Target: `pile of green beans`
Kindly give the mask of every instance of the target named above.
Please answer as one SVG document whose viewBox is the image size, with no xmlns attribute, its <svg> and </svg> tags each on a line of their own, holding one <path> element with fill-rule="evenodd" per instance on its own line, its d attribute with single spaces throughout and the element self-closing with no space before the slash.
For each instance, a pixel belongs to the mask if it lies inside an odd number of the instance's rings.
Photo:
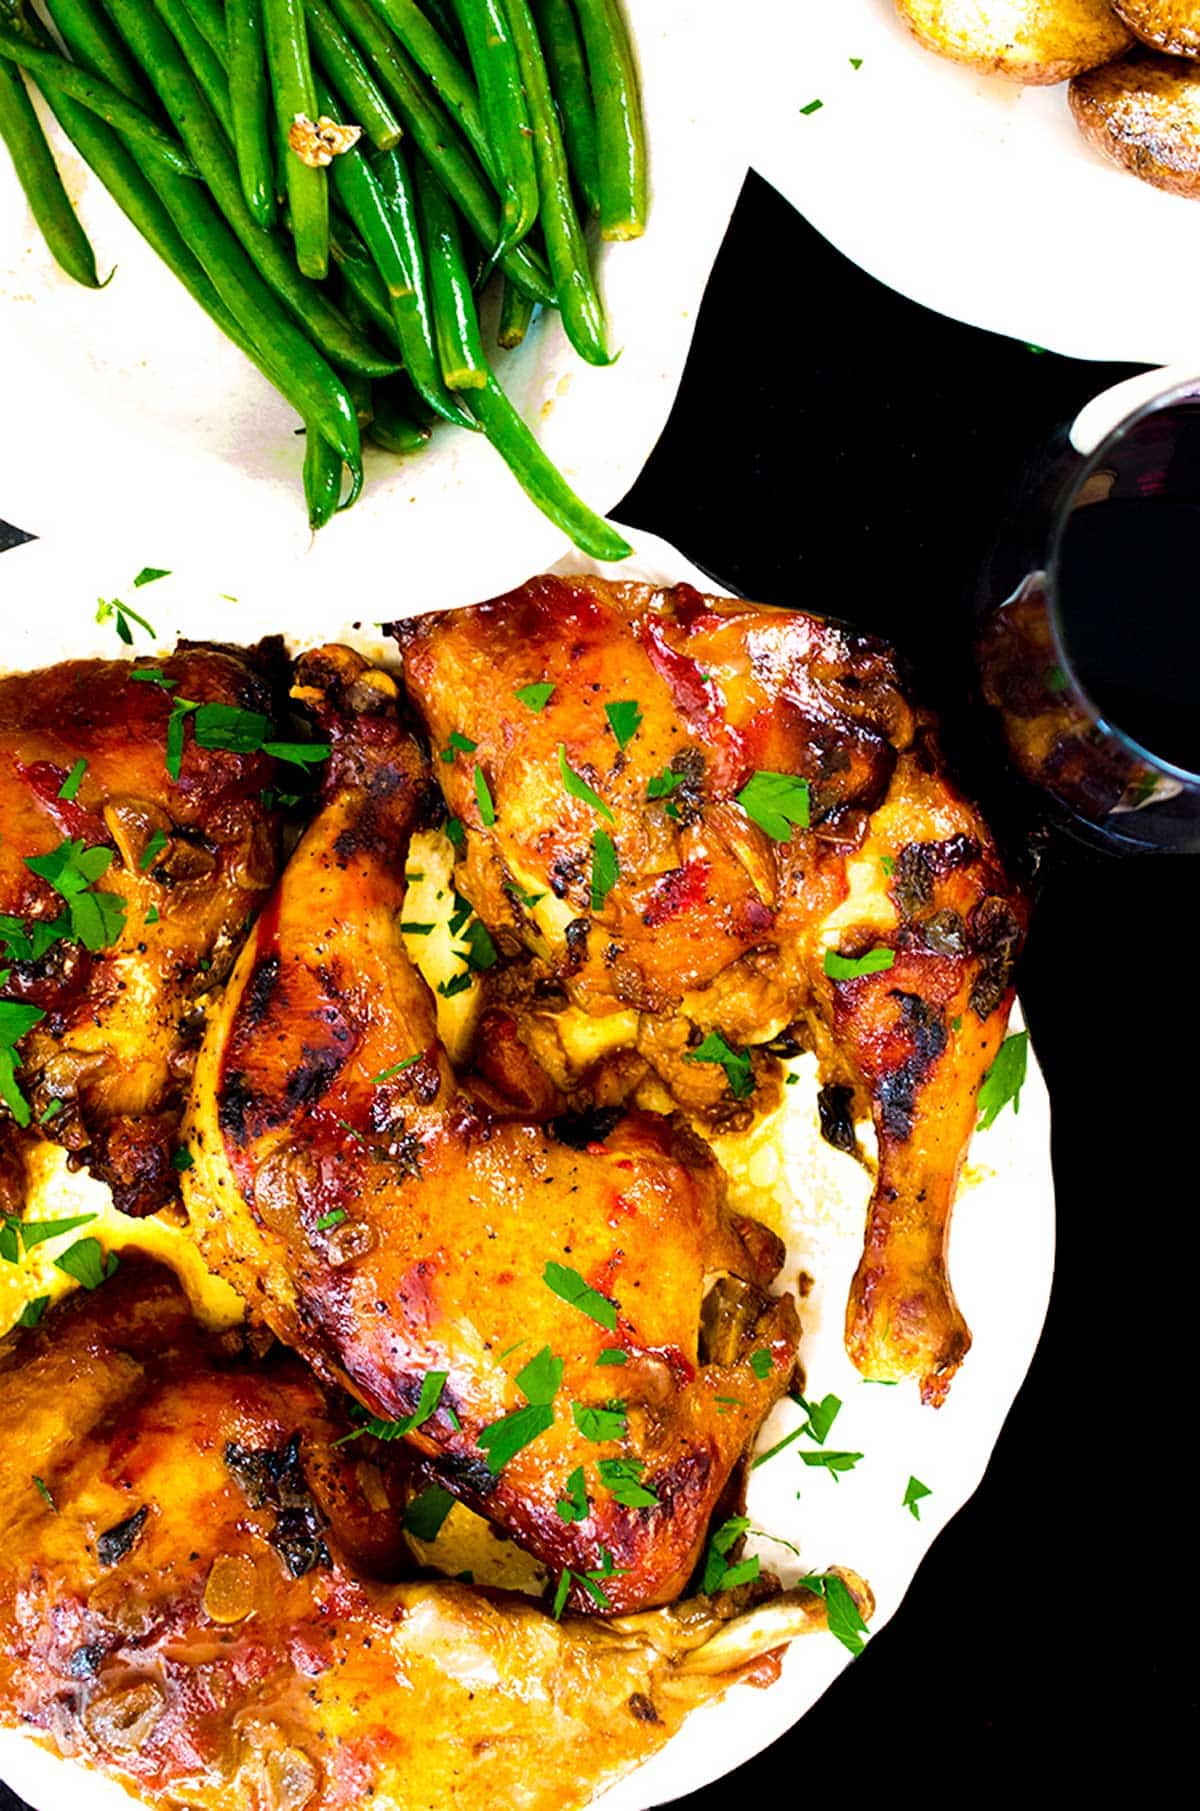
<svg viewBox="0 0 1200 1811">
<path fill-rule="evenodd" d="M 304 491 L 314 530 L 354 502 L 363 486 L 362 435 L 395 457 L 417 454 L 439 422 L 484 433 L 534 502 L 588 554 L 606 561 L 630 551 L 620 536 L 574 494 L 505 395 L 479 321 L 479 292 L 492 277 L 503 285 L 496 339 L 500 352 L 520 346 L 539 308 L 557 307 L 570 345 L 591 365 L 612 362 L 585 229 L 595 219 L 601 239 L 627 239 L 644 232 L 647 207 L 645 143 L 634 58 L 618 0 L 42 0 L 53 34 L 23 0 L 0 0 L 0 131 L 36 221 L 60 268 L 84 286 L 100 287 L 95 255 L 65 191 L 29 93 L 35 86 L 76 150 L 189 293 L 291 404 L 305 425 Z"/>
</svg>

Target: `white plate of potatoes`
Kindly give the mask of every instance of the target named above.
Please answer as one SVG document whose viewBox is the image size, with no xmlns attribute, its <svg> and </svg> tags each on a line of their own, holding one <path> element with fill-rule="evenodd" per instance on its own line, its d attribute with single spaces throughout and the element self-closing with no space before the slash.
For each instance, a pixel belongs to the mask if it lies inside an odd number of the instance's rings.
<svg viewBox="0 0 1200 1811">
<path fill-rule="evenodd" d="M 878 279 L 937 311 L 1051 350 L 1083 358 L 1200 366 L 1200 0 L 838 0 L 837 6 L 770 6 L 769 109 L 765 106 L 753 161 L 824 236 Z"/>
</svg>

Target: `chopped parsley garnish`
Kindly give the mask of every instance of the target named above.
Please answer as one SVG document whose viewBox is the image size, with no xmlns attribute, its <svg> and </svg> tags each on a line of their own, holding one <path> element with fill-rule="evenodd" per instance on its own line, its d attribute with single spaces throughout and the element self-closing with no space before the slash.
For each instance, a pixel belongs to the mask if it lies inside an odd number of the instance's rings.
<svg viewBox="0 0 1200 1811">
<path fill-rule="evenodd" d="M 85 847 L 82 838 L 65 840 L 45 855 L 26 858 L 25 866 L 49 884 L 67 902 L 69 929 L 59 928 L 57 936 L 73 936 L 94 953 L 110 946 L 117 941 L 124 926 L 126 903 L 120 896 L 92 891 L 95 882 L 107 872 L 113 859 L 113 851 L 102 846 Z"/>
<path fill-rule="evenodd" d="M 153 639 L 156 632 L 146 619 L 118 599 L 108 600 L 99 599 L 95 619 L 99 625 L 112 620 L 119 638 L 126 646 L 132 645 L 133 637 L 130 620 L 140 627 Z"/>
<path fill-rule="evenodd" d="M 735 1099 L 744 1099 L 754 1092 L 754 1082 L 751 1058 L 747 1052 L 734 1050 L 718 1032 L 710 1032 L 695 1049 L 685 1052 L 685 1061 L 718 1064 L 724 1068 L 729 1088 Z"/>
<path fill-rule="evenodd" d="M 561 1386 L 564 1364 L 562 1359 L 555 1357 L 548 1346 L 543 1348 L 517 1374 L 515 1381 L 529 1402 L 544 1405 L 551 1404 Z"/>
<path fill-rule="evenodd" d="M 810 792 L 808 782 L 799 776 L 763 770 L 756 771 L 736 795 L 736 801 L 753 821 L 772 839 L 780 843 L 790 841 L 794 828 L 808 828 L 810 823 Z"/>
<path fill-rule="evenodd" d="M 826 950 L 824 957 L 824 972 L 830 978 L 836 980 L 850 980 L 890 970 L 895 964 L 895 951 L 884 947 L 876 947 L 857 958 L 845 957 L 832 950 Z"/>
<path fill-rule="evenodd" d="M 417 1052 L 377 1073 L 370 1078 L 371 1084 L 380 1084 L 416 1063 L 420 1061 L 423 1053 Z"/>
<path fill-rule="evenodd" d="M 961 1015 L 956 1015 L 950 1019 L 950 1027 L 955 1032 L 961 1032 L 963 1021 Z"/>
<path fill-rule="evenodd" d="M 545 892 L 526 892 L 513 885 L 509 885 L 508 890 L 514 899 L 527 910 L 532 911 L 546 896 Z"/>
<path fill-rule="evenodd" d="M 611 1603 L 603 1589 L 601 1581 L 611 1577 L 623 1575 L 627 1568 L 616 1568 L 611 1553 L 601 1546 L 600 1553 L 601 1565 L 585 1574 L 565 1569 L 558 1581 L 552 1612 L 555 1620 L 560 1619 L 572 1582 L 577 1583 L 601 1609 L 608 1611 L 612 1609 Z"/>
<path fill-rule="evenodd" d="M 405 920 L 401 920 L 399 928 L 405 936 L 429 936 L 436 927 L 432 921 L 426 922 Z"/>
<path fill-rule="evenodd" d="M 152 925 L 158 923 L 160 919 L 160 913 L 157 905 L 151 905 L 146 912 L 144 918 L 144 925 Z"/>
<path fill-rule="evenodd" d="M 863 64 L 863 59 L 858 57 L 851 57 L 849 60 L 851 67 L 856 71 L 860 70 Z"/>
<path fill-rule="evenodd" d="M 543 1282 L 558 1296 L 610 1332 L 616 1329 L 618 1304 L 590 1286 L 577 1270 L 550 1260 L 544 1267 Z"/>
<path fill-rule="evenodd" d="M 465 846 L 466 836 L 465 828 L 461 820 L 456 817 L 452 816 L 447 818 L 443 827 L 446 835 L 453 847 L 460 849 Z"/>
<path fill-rule="evenodd" d="M 77 1242 L 54 1260 L 55 1266 L 72 1277 L 88 1291 L 93 1291 L 113 1275 L 118 1267 L 119 1259 L 115 1253 L 106 1254 L 98 1239 L 86 1238 Z"/>
<path fill-rule="evenodd" d="M 711 1536 L 705 1559 L 702 1589 L 707 1596 L 719 1590 L 730 1590 L 739 1585 L 754 1582 L 760 1575 L 760 1562 L 757 1555 L 730 1565 L 727 1558 L 728 1554 L 749 1529 L 749 1517 L 740 1516 L 731 1518 L 721 1525 Z"/>
<path fill-rule="evenodd" d="M 142 568 L 133 581 L 134 588 L 139 588 L 163 578 L 171 575 L 170 569 L 158 569 L 147 566 Z"/>
<path fill-rule="evenodd" d="M 643 716 L 640 706 L 636 700 L 619 700 L 604 706 L 607 720 L 620 749 L 623 750 L 636 734 L 643 720 Z"/>
<path fill-rule="evenodd" d="M 165 763 L 169 777 L 176 782 L 180 779 L 186 721 L 191 717 L 196 745 L 203 748 L 238 753 L 264 753 L 279 760 L 305 768 L 328 758 L 332 746 L 327 743 L 288 742 L 275 739 L 275 731 L 268 717 L 262 713 L 220 703 L 204 703 L 176 698 L 168 720 Z"/>
<path fill-rule="evenodd" d="M 452 937 L 457 937 L 461 932 L 471 917 L 474 909 L 470 901 L 466 899 L 454 890 L 455 910 L 449 921 L 449 931 Z M 442 896 L 439 891 L 438 898 Z"/>
<path fill-rule="evenodd" d="M 498 960 L 498 951 L 485 924 L 478 918 L 474 918 L 467 927 L 462 939 L 467 947 L 467 959 L 470 969 L 476 971 L 484 971 L 494 966 Z"/>
<path fill-rule="evenodd" d="M 902 1507 L 909 1510 L 915 1520 L 920 1520 L 919 1501 L 932 1495 L 931 1489 L 923 1484 L 914 1476 L 910 1476 L 903 1498 Z"/>
<path fill-rule="evenodd" d="M 31 1108 L 16 1080 L 16 1069 L 21 1065 L 15 1046 L 25 1034 L 44 1019 L 46 1015 L 42 1009 L 19 1002 L 4 1000 L 0 1002 L 0 1098 L 8 1107 L 16 1123 L 23 1128 L 30 1124 Z M 6 970 L 0 982 L 8 977 Z"/>
<path fill-rule="evenodd" d="M 335 1208 L 322 1215 L 315 1223 L 315 1229 L 319 1231 L 333 1230 L 347 1219 L 347 1210 L 340 1208 Z"/>
<path fill-rule="evenodd" d="M 556 688 L 552 682 L 538 682 L 515 689 L 514 695 L 518 701 L 535 714 L 541 713 Z"/>
<path fill-rule="evenodd" d="M 554 1420 L 553 1399 L 561 1384 L 563 1361 L 553 1356 L 546 1346 L 517 1375 L 515 1382 L 527 1399 L 526 1406 L 512 1412 L 481 1430 L 477 1443 L 486 1451 L 489 1470 L 496 1475 L 518 1453 L 552 1425 Z"/>
<path fill-rule="evenodd" d="M 70 771 L 64 779 L 57 795 L 59 799 L 69 802 L 73 801 L 77 795 L 88 764 L 84 758 L 80 757 L 73 765 Z"/>
<path fill-rule="evenodd" d="M 563 1522 L 569 1524 L 577 1523 L 587 1519 L 590 1509 L 586 1488 L 584 1468 L 580 1465 L 569 1476 L 566 1486 L 566 1496 L 555 1503 L 556 1512 Z"/>
<path fill-rule="evenodd" d="M 139 860 L 139 870 L 146 871 L 151 867 L 157 857 L 166 846 L 168 840 L 165 832 L 161 828 L 155 830 L 149 840 Z"/>
<path fill-rule="evenodd" d="M 1015 1115 L 1019 1110 L 1019 1096 L 1027 1074 L 1028 1034 L 1020 1031 L 1007 1037 L 984 1076 L 977 1099 L 979 1129 L 988 1129 L 1005 1106 L 1011 1102 Z"/>
<path fill-rule="evenodd" d="M 456 752 L 473 753 L 479 744 L 456 731 L 449 734 L 447 748 L 442 751 L 439 758 L 445 764 L 451 764 L 454 760 Z"/>
<path fill-rule="evenodd" d="M 558 760 L 562 784 L 568 794 L 588 804 L 610 822 L 615 822 L 613 811 L 594 790 L 568 763 L 564 745 L 560 743 L 558 747 Z"/>
<path fill-rule="evenodd" d="M 598 1469 L 601 1481 L 615 1501 L 623 1507 L 635 1508 L 659 1506 L 660 1498 L 641 1482 L 646 1463 L 632 1458 L 611 1458 L 598 1461 Z"/>
<path fill-rule="evenodd" d="M 619 864 L 614 844 L 606 832 L 598 830 L 593 834 L 590 902 L 592 912 L 602 911 L 609 894 L 619 878 Z"/>
<path fill-rule="evenodd" d="M 172 1166 L 176 1171 L 181 1173 L 191 1170 L 194 1166 L 194 1156 L 186 1146 L 181 1146 L 173 1152 L 171 1159 Z"/>
<path fill-rule="evenodd" d="M 436 991 L 442 997 L 447 999 L 452 998 L 469 988 L 473 983 L 473 977 L 471 969 L 467 968 L 448 980 L 438 983 Z"/>
<path fill-rule="evenodd" d="M 808 1418 L 804 1422 L 751 1461 L 751 1469 L 757 1468 L 803 1437 L 810 1437 L 819 1444 L 823 1444 L 842 1405 L 841 1400 L 832 1393 L 826 1395 L 818 1404 L 810 1404 L 797 1393 L 793 1398 Z"/>
<path fill-rule="evenodd" d="M 623 1365 L 628 1362 L 628 1353 L 622 1348 L 609 1347 L 602 1350 L 596 1361 L 598 1366 L 606 1366 Z"/>
<path fill-rule="evenodd" d="M 42 1110 L 38 1117 L 39 1124 L 45 1125 L 52 1121 L 62 1111 L 64 1103 L 60 1098 L 52 1098 Z"/>
<path fill-rule="evenodd" d="M 49 1489 L 42 1478 L 36 1474 L 32 1474 L 32 1480 L 39 1494 L 53 1513 L 57 1513 L 57 1507 Z"/>
<path fill-rule="evenodd" d="M 765 1381 L 772 1371 L 774 1363 L 773 1357 L 769 1349 L 761 1348 L 750 1353 L 749 1362 L 752 1372 L 758 1380 Z"/>
<path fill-rule="evenodd" d="M 390 1442 L 404 1437 L 427 1422 L 437 1411 L 448 1375 L 445 1371 L 429 1370 L 424 1375 L 416 1408 L 410 1415 L 394 1420 L 371 1416 L 361 1405 L 355 1404 L 351 1406 L 351 1417 L 358 1425 L 349 1433 L 341 1437 L 335 1444 L 345 1444 L 365 1433 L 385 1442 Z"/>
<path fill-rule="evenodd" d="M 32 1299 L 22 1309 L 18 1319 L 17 1324 L 24 1328 L 31 1328 L 36 1326 L 41 1320 L 49 1303 L 50 1297 L 46 1295 Z"/>
<path fill-rule="evenodd" d="M 423 1542 L 431 1542 L 435 1540 L 455 1503 L 455 1498 L 444 1486 L 432 1484 L 420 1492 L 407 1506 L 403 1521 L 404 1530 Z"/>
<path fill-rule="evenodd" d="M 816 113 L 823 108 L 824 104 L 822 100 L 818 98 L 811 101 L 799 109 L 801 116 L 809 116 Z"/>
<path fill-rule="evenodd" d="M 807 1575 L 797 1580 L 798 1585 L 813 1591 L 825 1599 L 828 1630 L 854 1655 L 861 1654 L 864 1646 L 863 1637 L 868 1631 L 853 1597 L 843 1580 L 834 1573 L 821 1575 Z"/>
<path fill-rule="evenodd" d="M 893 877 L 895 869 L 895 858 L 890 855 L 885 854 L 880 859 L 880 866 L 885 876 L 889 878 Z"/>
<path fill-rule="evenodd" d="M 627 1429 L 627 1423 L 624 1403 L 614 1401 L 602 1407 L 572 1401 L 571 1406 L 572 1417 L 578 1430 L 586 1440 L 598 1443 L 624 1438 Z"/>
<path fill-rule="evenodd" d="M 669 767 L 665 767 L 660 774 L 651 777 L 647 786 L 647 800 L 657 800 L 667 797 L 683 783 L 685 776 L 673 772 Z"/>
<path fill-rule="evenodd" d="M 146 666 L 133 669 L 129 675 L 130 680 L 134 682 L 154 684 L 161 689 L 169 691 L 177 687 L 178 683 L 176 679 L 166 677 L 162 668 L 155 666 Z"/>
<path fill-rule="evenodd" d="M 14 1216 L 5 1216 L 0 1222 L 0 1259 L 15 1264 L 39 1244 L 93 1222 L 97 1215 L 88 1214 L 55 1220 L 24 1221 Z"/>
<path fill-rule="evenodd" d="M 863 1458 L 862 1453 L 822 1449 L 814 1452 L 802 1451 L 799 1456 L 804 1464 L 810 1467 L 827 1469 L 835 1483 L 839 1481 L 838 1474 L 852 1471 Z"/>
</svg>

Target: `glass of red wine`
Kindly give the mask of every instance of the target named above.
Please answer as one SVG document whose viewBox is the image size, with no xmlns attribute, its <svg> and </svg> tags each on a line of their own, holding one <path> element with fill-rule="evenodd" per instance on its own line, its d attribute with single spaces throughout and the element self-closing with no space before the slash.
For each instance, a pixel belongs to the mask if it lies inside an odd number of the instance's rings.
<svg viewBox="0 0 1200 1811">
<path fill-rule="evenodd" d="M 1049 818 L 1085 840 L 1111 850 L 1200 851 L 1200 381 L 1161 386 L 1100 438 L 1090 424 L 1106 399 L 1098 399 L 1033 474 L 985 569 L 979 595 L 977 655 L 984 697 L 994 710 L 1010 763 L 1047 804 Z"/>
</svg>

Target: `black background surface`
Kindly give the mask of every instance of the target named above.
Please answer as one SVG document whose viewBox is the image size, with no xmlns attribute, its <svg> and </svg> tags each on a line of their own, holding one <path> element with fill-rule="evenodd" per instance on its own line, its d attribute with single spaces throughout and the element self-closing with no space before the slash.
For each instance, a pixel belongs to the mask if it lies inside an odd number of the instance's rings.
<svg viewBox="0 0 1200 1811">
<path fill-rule="evenodd" d="M 1190 1752 L 1197 1703 L 1189 1624 L 1194 1608 L 1193 1372 L 1185 1355 L 1196 1287 L 1191 1238 L 1198 1193 L 1190 1156 L 1200 999 L 1196 860 L 1185 857 L 1104 858 L 1059 841 L 1044 856 L 1021 990 L 1052 1098 L 1059 1243 L 1054 1295 L 1042 1343 L 980 1488 L 928 1555 L 900 1611 L 796 1730 L 764 1757 L 685 1802 L 688 1811 L 715 1811 L 769 1790 L 918 1807 L 984 1791 L 997 1764 L 1018 1768 L 1030 1786 L 1134 1766 L 1146 1790 Z M 921 691 L 947 716 L 952 752 L 980 741 L 968 699 L 969 599 L 973 575 L 1022 465 L 1086 400 L 1130 369 L 1077 363 L 952 323 L 892 294 L 841 258 L 762 183 L 751 177 L 709 287 L 682 390 L 660 444 L 617 516 L 659 534 L 745 595 L 837 615 L 894 639 L 912 660 Z M 983 774 L 985 802 L 1003 820 L 1012 815 L 1002 775 Z M 0 1811 L 19 1804 L 0 1786 Z"/>
</svg>

